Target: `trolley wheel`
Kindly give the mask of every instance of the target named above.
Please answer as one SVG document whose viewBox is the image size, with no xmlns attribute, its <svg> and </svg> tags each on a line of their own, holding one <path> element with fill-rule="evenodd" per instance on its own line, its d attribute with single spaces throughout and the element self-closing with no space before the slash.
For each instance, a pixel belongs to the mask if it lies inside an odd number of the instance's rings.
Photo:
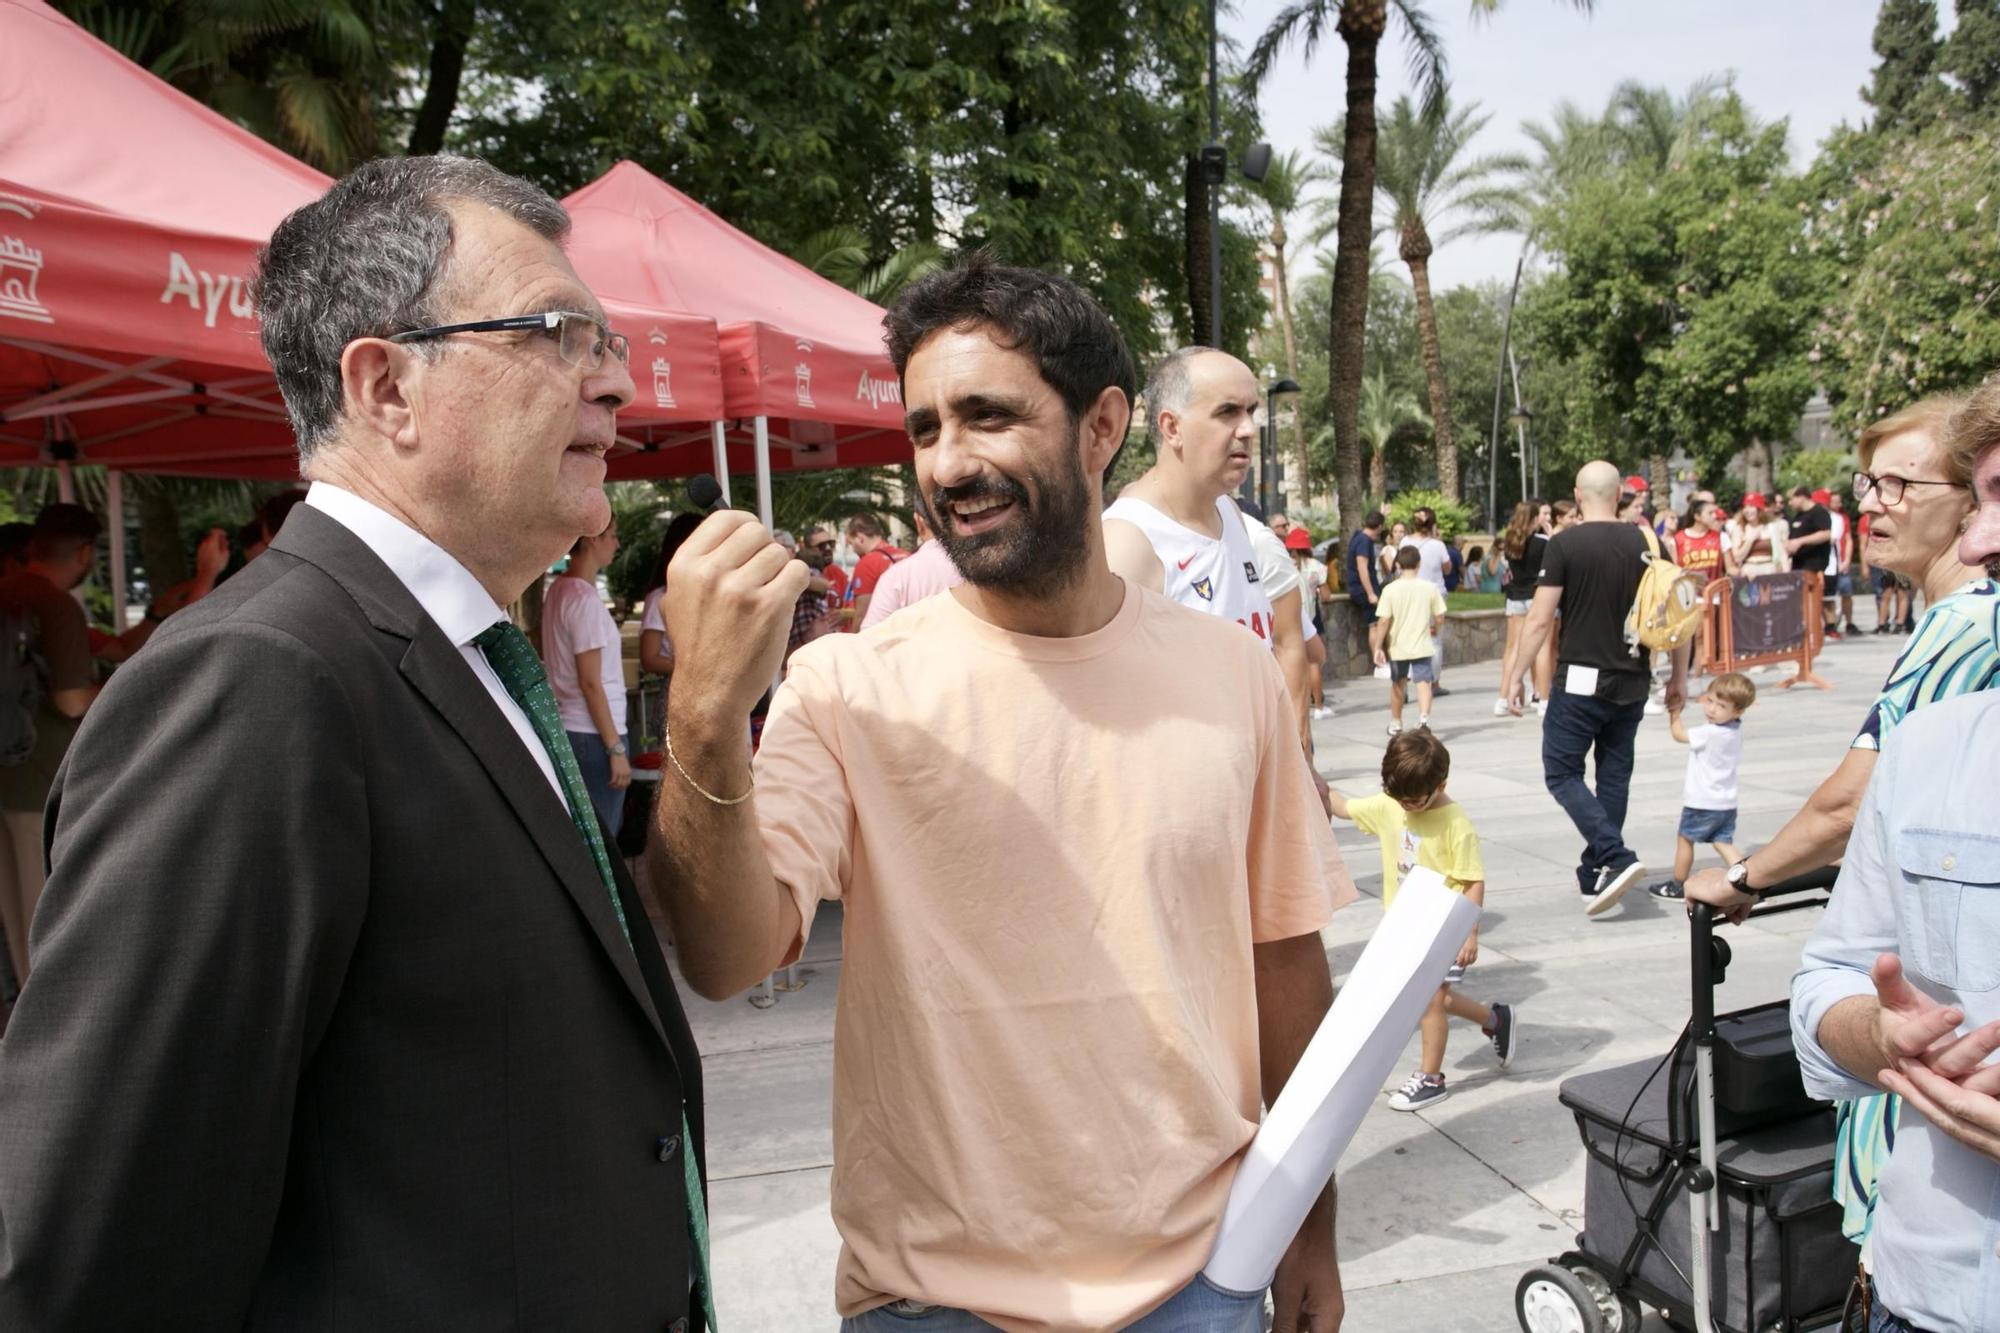
<svg viewBox="0 0 2000 1333">
<path fill-rule="evenodd" d="M 1607 1333 L 1640 1333 L 1644 1313 L 1636 1299 L 1613 1288 L 1609 1279 L 1598 1269 L 1587 1261 L 1566 1255 L 1564 1266 L 1580 1280 L 1593 1297 L 1602 1316 Z"/>
<path fill-rule="evenodd" d="M 1633 1297 L 1619 1292 L 1617 1299 L 1621 1317 L 1618 1333 L 1641 1333 L 1644 1314 L 1641 1304 Z"/>
<path fill-rule="evenodd" d="M 1524 1333 L 1614 1333 L 1596 1294 L 1575 1272 L 1557 1265 L 1544 1265 L 1529 1269 L 1518 1282 L 1515 1296 L 1517 1317 Z"/>
</svg>

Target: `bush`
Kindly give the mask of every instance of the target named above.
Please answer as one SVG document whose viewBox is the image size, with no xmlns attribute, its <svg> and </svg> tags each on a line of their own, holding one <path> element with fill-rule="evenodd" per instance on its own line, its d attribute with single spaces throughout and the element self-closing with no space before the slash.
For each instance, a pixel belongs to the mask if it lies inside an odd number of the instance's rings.
<svg viewBox="0 0 2000 1333">
<path fill-rule="evenodd" d="M 1430 508 L 1436 512 L 1440 537 L 1449 544 L 1471 527 L 1473 520 L 1470 510 L 1463 503 L 1445 499 L 1440 492 L 1432 490 L 1406 490 L 1389 498 L 1383 506 L 1386 524 L 1391 525 L 1397 522 L 1410 523 L 1412 514 L 1419 508 Z"/>
<path fill-rule="evenodd" d="M 1796 486 L 1804 485 L 1811 489 L 1846 490 L 1857 466 L 1855 454 L 1837 450 L 1805 450 L 1790 453 L 1782 458 L 1776 470 L 1776 488 L 1781 495 L 1789 495 Z"/>
</svg>

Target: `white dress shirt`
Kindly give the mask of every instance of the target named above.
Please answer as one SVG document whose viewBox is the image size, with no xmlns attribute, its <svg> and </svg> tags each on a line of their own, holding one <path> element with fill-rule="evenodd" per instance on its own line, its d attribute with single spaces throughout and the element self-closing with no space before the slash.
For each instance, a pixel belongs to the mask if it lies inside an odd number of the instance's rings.
<svg viewBox="0 0 2000 1333">
<path fill-rule="evenodd" d="M 567 803 L 553 763 L 526 716 L 472 640 L 485 629 L 508 617 L 481 584 L 459 561 L 427 537 L 370 502 L 329 483 L 317 481 L 310 485 L 305 503 L 339 523 L 363 542 L 395 574 L 426 614 L 452 642 L 535 761 L 567 812 Z"/>
</svg>

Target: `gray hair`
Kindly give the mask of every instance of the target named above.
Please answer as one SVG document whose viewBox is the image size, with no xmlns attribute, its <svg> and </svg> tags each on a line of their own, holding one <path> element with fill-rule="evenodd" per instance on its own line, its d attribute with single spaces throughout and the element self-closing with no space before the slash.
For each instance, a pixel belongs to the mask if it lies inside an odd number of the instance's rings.
<svg viewBox="0 0 2000 1333">
<path fill-rule="evenodd" d="M 290 416 L 302 465 L 334 434 L 344 399 L 339 359 L 349 342 L 436 324 L 453 237 L 448 205 L 466 201 L 492 207 L 552 241 L 566 237 L 570 223 L 564 208 L 543 190 L 475 158 L 440 155 L 377 159 L 354 169 L 318 200 L 293 212 L 279 225 L 261 254 L 253 292 L 261 314 L 262 340 Z M 439 354 L 432 344 L 416 344 L 425 356 Z"/>
<path fill-rule="evenodd" d="M 1155 364 L 1148 376 L 1143 390 L 1148 432 L 1157 443 L 1160 434 L 1159 419 L 1163 412 L 1185 413 L 1193 388 L 1189 366 L 1196 358 L 1217 350 L 1203 345 L 1189 345 L 1171 352 Z"/>
</svg>

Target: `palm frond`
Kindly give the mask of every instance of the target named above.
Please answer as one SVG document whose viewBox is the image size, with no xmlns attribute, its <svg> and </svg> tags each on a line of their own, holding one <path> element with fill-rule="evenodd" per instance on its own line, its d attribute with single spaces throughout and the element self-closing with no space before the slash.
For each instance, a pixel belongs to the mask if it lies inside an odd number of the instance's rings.
<svg viewBox="0 0 2000 1333">
<path fill-rule="evenodd" d="M 1298 0 L 1280 10 L 1254 45 L 1243 67 L 1242 77 L 1246 87 L 1254 96 L 1280 53 L 1295 40 L 1299 40 L 1303 56 L 1310 61 L 1333 21 L 1337 21 L 1340 10 L 1340 0 Z"/>
<path fill-rule="evenodd" d="M 1448 93 L 1448 74 L 1443 44 L 1430 19 L 1417 0 L 1393 0 L 1393 6 L 1404 27 L 1409 42 L 1408 69 L 1412 83 L 1421 89 L 1426 116 L 1436 115 L 1445 103 Z"/>
</svg>

